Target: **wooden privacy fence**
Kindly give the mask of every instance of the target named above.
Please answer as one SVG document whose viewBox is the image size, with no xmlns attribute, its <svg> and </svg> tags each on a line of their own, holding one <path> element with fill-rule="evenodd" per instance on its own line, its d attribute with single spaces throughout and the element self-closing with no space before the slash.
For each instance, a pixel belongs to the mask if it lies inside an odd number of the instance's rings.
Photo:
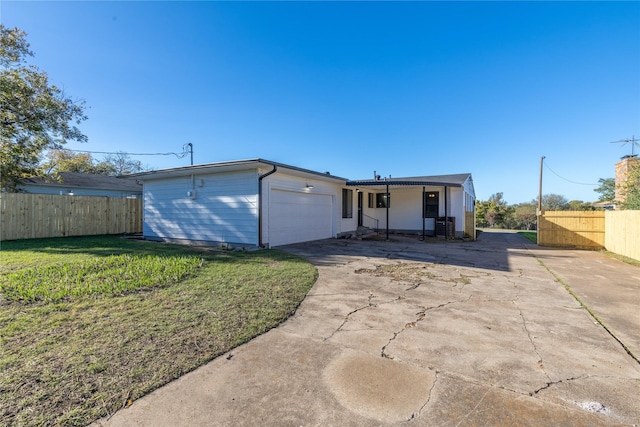
<svg viewBox="0 0 640 427">
<path fill-rule="evenodd" d="M 464 234 L 469 237 L 475 239 L 475 211 L 466 211 L 465 214 L 465 225 Z"/>
<path fill-rule="evenodd" d="M 55 195 L 17 193 L 0 193 L 0 241 L 35 238 L 92 235 L 134 233 L 142 233 L 142 199 L 135 199 L 81 196 Z"/>
<path fill-rule="evenodd" d="M 538 232 L 538 243 L 543 246 L 570 247 L 589 249 L 597 249 L 605 247 L 605 211 L 550 211 L 544 213 L 539 217 Z"/>
<path fill-rule="evenodd" d="M 636 210 L 625 210 L 621 211 L 605 211 L 605 248 L 609 251 L 635 259 L 640 261 L 640 211 Z"/>
<path fill-rule="evenodd" d="M 584 249 L 600 249 L 605 248 L 612 252 L 640 260 L 640 211 L 551 211 L 543 213 L 539 218 L 538 231 L 538 244 L 543 246 L 570 247 Z"/>
</svg>

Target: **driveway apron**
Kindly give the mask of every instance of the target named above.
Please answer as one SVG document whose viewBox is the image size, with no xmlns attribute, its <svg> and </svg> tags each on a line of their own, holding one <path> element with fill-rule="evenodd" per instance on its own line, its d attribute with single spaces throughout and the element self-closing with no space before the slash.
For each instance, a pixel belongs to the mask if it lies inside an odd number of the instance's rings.
<svg viewBox="0 0 640 427">
<path fill-rule="evenodd" d="M 640 424 L 640 383 L 638 298 L 640 294 L 640 270 L 594 252 L 542 250 L 516 233 L 482 233 L 478 242 L 438 241 L 422 242 L 416 239 L 393 236 L 390 241 L 328 240 L 288 246 L 282 249 L 301 255 L 317 266 L 320 277 L 295 314 L 282 325 L 137 401 L 132 406 L 96 423 L 101 426 L 474 426 L 478 425 L 519 426 L 599 426 Z"/>
</svg>

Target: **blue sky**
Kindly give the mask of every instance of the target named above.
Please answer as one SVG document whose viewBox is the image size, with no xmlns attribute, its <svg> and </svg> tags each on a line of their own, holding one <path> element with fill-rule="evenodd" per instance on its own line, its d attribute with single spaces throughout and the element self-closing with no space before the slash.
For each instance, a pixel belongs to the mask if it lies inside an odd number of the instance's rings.
<svg viewBox="0 0 640 427">
<path fill-rule="evenodd" d="M 193 143 L 195 164 L 258 157 L 354 179 L 371 178 L 374 170 L 382 176 L 413 176 L 471 172 L 479 200 L 501 191 L 509 203 L 527 202 L 537 197 L 540 157 L 545 156 L 543 192 L 561 194 L 569 199 L 596 200 L 595 185 L 599 178 L 614 177 L 614 164 L 632 148 L 609 142 L 640 136 L 640 2 L 95 2 L 91 1 L 43 2 L 3 0 L 0 4 L 0 21 L 6 26 L 23 28 L 36 55 L 29 61 L 48 73 L 51 80 L 73 98 L 87 101 L 89 119 L 80 125 L 90 142 L 68 144 L 66 148 L 99 151 L 140 153 L 181 152 L 185 143 Z M 190 159 L 171 156 L 134 156 L 152 168 L 187 166 Z"/>
</svg>

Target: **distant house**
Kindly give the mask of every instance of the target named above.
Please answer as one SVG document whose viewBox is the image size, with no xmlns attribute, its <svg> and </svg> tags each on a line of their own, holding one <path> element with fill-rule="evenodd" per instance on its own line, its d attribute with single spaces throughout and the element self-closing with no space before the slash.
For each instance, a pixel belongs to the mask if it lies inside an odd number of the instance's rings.
<svg viewBox="0 0 640 427">
<path fill-rule="evenodd" d="M 41 194 L 69 195 L 90 196 L 98 196 L 120 198 L 142 198 L 142 184 L 137 180 L 125 177 L 120 177 L 92 174 L 69 172 L 61 172 L 59 180 L 47 179 L 40 177 L 34 177 L 25 179 L 22 184 L 18 186 L 18 190 L 23 192 Z"/>
<path fill-rule="evenodd" d="M 359 227 L 376 228 L 384 233 L 407 233 L 459 237 L 475 235 L 474 213 L 475 195 L 471 175 L 467 174 L 385 179 L 352 180 L 262 159 L 249 159 L 150 171 L 129 175 L 143 182 L 144 211 L 143 234 L 147 239 L 200 244 L 221 244 L 244 247 L 270 247 L 355 234 Z"/>
<path fill-rule="evenodd" d="M 590 204 L 595 208 L 600 208 L 606 210 L 613 210 L 615 209 L 615 205 L 614 201 L 601 201 L 597 202 L 594 202 Z"/>
</svg>

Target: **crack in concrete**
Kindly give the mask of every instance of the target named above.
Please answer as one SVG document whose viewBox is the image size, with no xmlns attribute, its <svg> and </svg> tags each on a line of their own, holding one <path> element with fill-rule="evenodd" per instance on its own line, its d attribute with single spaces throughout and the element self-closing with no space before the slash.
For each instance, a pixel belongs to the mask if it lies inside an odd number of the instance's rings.
<svg viewBox="0 0 640 427">
<path fill-rule="evenodd" d="M 473 408 L 466 414 L 462 417 L 456 425 L 456 427 L 459 427 L 470 415 L 474 413 L 484 400 L 489 393 L 489 392 L 493 390 L 493 386 L 487 389 L 487 390 L 482 396 Z"/>
<path fill-rule="evenodd" d="M 351 316 L 361 311 L 366 309 L 378 307 L 382 305 L 393 303 L 403 298 L 400 296 L 396 297 L 396 298 L 378 303 L 372 303 L 372 299 L 379 297 L 370 291 L 368 298 L 368 304 L 364 306 L 355 309 L 345 315 L 342 322 L 328 337 L 324 337 L 322 341 L 326 341 L 332 338 L 336 333 L 340 332 L 345 325 L 351 320 Z"/>
<path fill-rule="evenodd" d="M 390 338 L 388 342 L 382 348 L 381 353 L 381 357 L 388 359 L 393 360 L 393 357 L 389 356 L 391 355 L 386 354 L 386 349 L 396 338 L 402 331 L 403 330 L 396 332 L 395 331 L 392 338 Z"/>
<path fill-rule="evenodd" d="M 550 380 L 549 374 L 547 372 L 544 366 L 543 358 L 538 349 L 536 345 L 529 329 L 528 328 L 526 319 L 524 314 L 518 303 L 517 297 L 513 302 L 519 312 L 520 318 L 521 318 L 523 327 L 527 335 L 528 339 L 534 350 L 538 358 L 538 363 L 537 361 L 539 367 L 546 377 Z"/>
<path fill-rule="evenodd" d="M 458 303 L 465 303 L 469 301 L 472 297 L 471 293 L 466 300 L 460 300 L 450 301 L 431 307 L 426 307 L 420 306 L 421 310 L 416 313 L 417 317 L 415 321 L 409 322 L 405 324 L 403 328 L 396 332 L 394 332 L 392 337 L 388 341 L 381 349 L 381 357 L 388 359 L 393 360 L 394 358 L 386 352 L 387 347 L 403 332 L 416 326 L 418 322 L 423 321 L 426 317 L 426 313 L 430 311 L 445 307 L 451 304 Z"/>
<path fill-rule="evenodd" d="M 368 304 L 364 306 L 357 308 L 346 314 L 342 322 L 336 330 L 332 332 L 330 336 L 323 338 L 323 341 L 326 341 L 332 338 L 336 333 L 340 332 L 345 325 L 349 322 L 351 316 L 360 311 L 366 309 L 377 306 L 377 304 L 372 303 L 372 299 L 376 297 L 376 296 L 373 292 L 369 292 L 368 300 Z"/>
<path fill-rule="evenodd" d="M 416 313 L 417 317 L 415 321 L 404 324 L 406 325 L 402 329 L 394 333 L 392 338 L 390 338 L 388 342 L 382 347 L 381 352 L 381 357 L 389 359 L 394 359 L 386 353 L 386 349 L 397 337 L 401 333 L 406 329 L 415 327 L 417 323 L 423 320 L 426 316 L 426 311 L 429 310 L 425 307 L 419 307 L 422 309 Z"/>
<path fill-rule="evenodd" d="M 417 413 L 413 413 L 410 419 L 408 420 L 411 420 L 417 418 L 422 415 L 422 413 L 425 408 L 430 402 L 432 397 L 433 391 L 434 390 L 439 379 L 438 373 L 439 375 L 439 373 L 436 369 L 435 373 L 435 377 L 432 385 L 429 391 L 427 398 L 425 402 L 420 408 Z"/>
<path fill-rule="evenodd" d="M 542 259 L 535 254 L 530 249 L 526 248 L 529 253 L 533 256 L 539 264 L 547 270 L 557 283 L 561 284 L 572 297 L 576 300 L 580 307 L 585 309 L 587 312 L 594 320 L 598 324 L 615 340 L 619 343 L 627 354 L 639 364 L 640 364 L 640 356 L 636 356 L 626 344 L 610 329 L 606 326 L 596 314 L 595 312 L 590 309 L 565 281 L 548 266 L 544 263 Z"/>
<path fill-rule="evenodd" d="M 529 393 L 530 396 L 534 396 L 538 394 L 540 392 L 544 390 L 548 389 L 553 386 L 559 384 L 566 382 L 584 379 L 591 377 L 588 375 L 583 375 L 581 376 L 568 378 L 555 381 L 551 381 L 547 382 L 545 386 L 539 388 L 539 389 L 532 391 L 534 392 Z"/>
<path fill-rule="evenodd" d="M 519 290 L 518 286 L 512 279 L 508 278 L 508 281 L 513 287 L 516 291 L 515 297 L 511 301 L 515 306 L 518 310 L 522 323 L 523 328 L 532 347 L 538 358 L 537 364 L 540 369 L 547 379 L 551 382 L 551 378 L 545 368 L 543 358 L 535 343 L 532 335 L 529 329 L 527 324 L 527 320 L 522 309 L 519 304 Z M 520 275 L 522 275 L 522 270 L 520 270 Z"/>
</svg>

